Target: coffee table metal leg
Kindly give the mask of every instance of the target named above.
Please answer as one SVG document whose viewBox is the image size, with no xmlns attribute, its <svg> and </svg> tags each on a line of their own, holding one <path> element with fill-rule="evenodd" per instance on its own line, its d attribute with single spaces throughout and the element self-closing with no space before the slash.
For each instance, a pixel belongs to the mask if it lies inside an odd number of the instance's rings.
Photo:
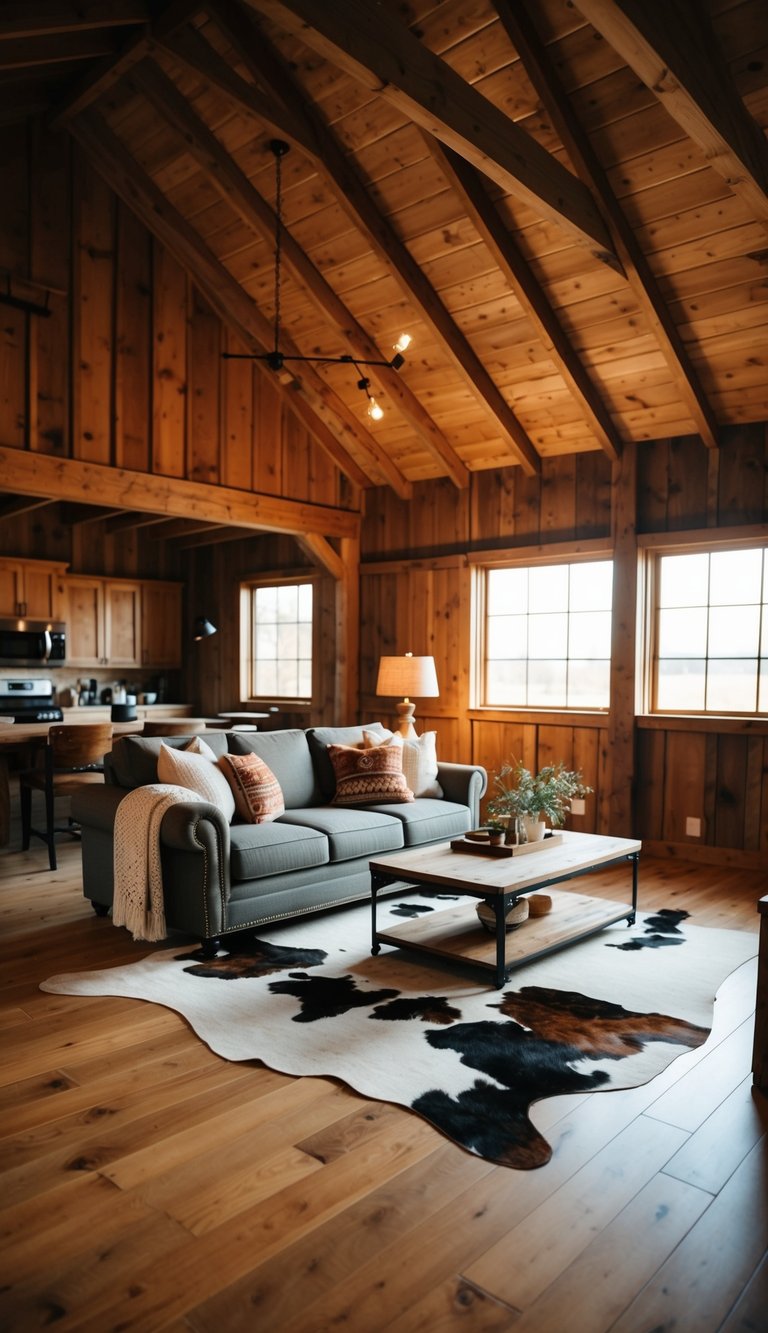
<svg viewBox="0 0 768 1333">
<path fill-rule="evenodd" d="M 503 988 L 506 981 L 506 920 L 507 898 L 503 894 L 498 894 L 492 899 L 496 918 L 496 979 L 495 984 L 497 989 Z"/>
<path fill-rule="evenodd" d="M 373 956 L 378 955 L 381 949 L 381 946 L 377 939 L 377 894 L 378 890 L 386 881 L 385 877 L 379 876 L 375 872 L 371 872 L 371 900 L 372 922 L 372 943 L 371 952 Z"/>
</svg>

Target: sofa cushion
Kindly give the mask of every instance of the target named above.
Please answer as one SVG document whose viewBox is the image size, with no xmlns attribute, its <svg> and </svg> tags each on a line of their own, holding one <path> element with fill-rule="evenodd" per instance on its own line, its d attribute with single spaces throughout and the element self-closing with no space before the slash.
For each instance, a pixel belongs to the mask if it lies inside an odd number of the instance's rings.
<svg viewBox="0 0 768 1333">
<path fill-rule="evenodd" d="M 264 761 L 275 776 L 281 788 L 286 808 L 302 808 L 319 802 L 319 795 L 313 766 L 305 732 L 299 728 L 272 732 L 248 732 L 228 733 L 228 751 L 233 754 L 256 754 Z"/>
<path fill-rule="evenodd" d="M 402 770 L 402 745 L 387 744 L 382 746 L 359 749 L 355 746 L 329 745 L 328 752 L 336 778 L 336 791 L 330 803 L 343 806 L 355 806 L 377 802 L 408 802 L 413 800 L 413 794 L 407 786 Z"/>
<path fill-rule="evenodd" d="M 320 830 L 328 839 L 330 862 L 337 862 L 360 857 L 366 857 L 403 847 L 403 826 L 401 822 L 387 815 L 364 809 L 352 809 L 325 806 L 287 811 L 280 821 Z"/>
<path fill-rule="evenodd" d="M 307 868 L 326 864 L 329 859 L 328 839 L 319 830 L 282 823 L 278 820 L 259 824 L 234 824 L 230 830 L 230 875 L 232 882 L 258 879 L 282 873 L 300 871 Z"/>
<path fill-rule="evenodd" d="M 376 813 L 387 814 L 399 820 L 403 826 L 403 846 L 408 847 L 416 846 L 433 841 L 447 840 L 465 832 L 470 828 L 470 813 L 467 806 L 443 800 L 424 798 L 409 804 L 373 804 L 369 808 Z"/>
<path fill-rule="evenodd" d="M 196 750 L 171 748 L 161 742 L 157 768 L 159 782 L 180 786 L 188 789 L 217 807 L 229 823 L 235 814 L 235 799 L 227 779 L 219 768 L 213 751 L 197 737 L 193 743 Z"/>
<path fill-rule="evenodd" d="M 411 738 L 402 738 L 387 732 L 383 738 L 378 733 L 365 729 L 364 734 L 364 742 L 366 746 L 388 745 L 396 741 L 402 744 L 402 765 L 406 782 L 416 798 L 425 797 L 442 798 L 443 791 L 437 779 L 438 769 L 436 750 L 436 731 L 430 731 Z"/>
<path fill-rule="evenodd" d="M 161 744 L 171 749 L 184 750 L 195 737 L 183 736 L 158 738 L 135 735 L 126 735 L 114 739 L 111 752 L 105 757 L 105 778 L 116 784 L 129 789 L 159 781 L 157 767 Z M 217 758 L 227 751 L 227 733 L 217 731 L 205 732 L 205 743 Z"/>
<path fill-rule="evenodd" d="M 311 728 L 306 734 L 320 792 L 320 798 L 317 803 L 326 803 L 334 796 L 336 785 L 334 771 L 327 752 L 330 745 L 362 746 L 364 742 L 363 729 L 383 735 L 387 732 L 378 721 L 359 726 Z"/>
<path fill-rule="evenodd" d="M 233 792 L 237 814 L 244 821 L 254 823 L 267 822 L 284 813 L 285 807 L 282 791 L 276 778 L 266 763 L 256 754 L 241 755 L 227 754 L 220 757 L 218 763 Z"/>
</svg>

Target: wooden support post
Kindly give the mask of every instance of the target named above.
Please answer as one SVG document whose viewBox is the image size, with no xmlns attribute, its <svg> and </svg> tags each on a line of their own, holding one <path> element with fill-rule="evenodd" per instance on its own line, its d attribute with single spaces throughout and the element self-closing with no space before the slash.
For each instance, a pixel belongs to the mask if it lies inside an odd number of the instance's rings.
<svg viewBox="0 0 768 1333">
<path fill-rule="evenodd" d="M 607 828 L 614 836 L 632 836 L 634 815 L 637 602 L 637 551 L 636 528 L 637 450 L 635 445 L 627 445 L 620 460 L 612 465 L 612 522 L 614 557 L 610 695 L 610 708 L 608 724 L 607 797 L 604 806 Z"/>
<path fill-rule="evenodd" d="M 760 929 L 755 1026 L 752 1065 L 753 1083 L 756 1087 L 768 1091 L 768 895 L 758 901 L 758 910 L 761 918 Z"/>
</svg>

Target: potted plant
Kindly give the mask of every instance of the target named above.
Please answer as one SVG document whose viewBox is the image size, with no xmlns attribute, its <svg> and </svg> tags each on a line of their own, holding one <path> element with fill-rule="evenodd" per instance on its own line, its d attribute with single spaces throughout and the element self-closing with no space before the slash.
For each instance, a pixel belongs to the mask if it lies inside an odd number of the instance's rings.
<svg viewBox="0 0 768 1333">
<path fill-rule="evenodd" d="M 563 824 L 573 797 L 584 797 L 592 792 L 592 788 L 584 784 L 581 773 L 567 768 L 563 761 L 542 767 L 535 775 L 519 761 L 504 765 L 494 776 L 492 794 L 487 806 L 488 822 L 492 827 L 507 826 L 507 840 L 538 840 L 544 836 L 546 819 L 555 828 Z M 523 820 L 525 823 L 525 839 L 521 837 Z"/>
</svg>

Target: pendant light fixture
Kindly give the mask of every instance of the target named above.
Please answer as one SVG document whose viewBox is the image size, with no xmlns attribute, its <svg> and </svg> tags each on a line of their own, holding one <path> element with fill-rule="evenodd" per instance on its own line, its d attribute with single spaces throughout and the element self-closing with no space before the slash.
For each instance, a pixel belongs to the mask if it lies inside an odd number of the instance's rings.
<svg viewBox="0 0 768 1333">
<path fill-rule="evenodd" d="M 271 139 L 268 146 L 275 159 L 275 255 L 274 278 L 274 345 L 271 351 L 264 353 L 222 353 L 223 359 L 245 359 L 263 361 L 275 372 L 282 370 L 286 362 L 301 362 L 335 364 L 348 364 L 354 367 L 359 376 L 357 387 L 368 397 L 368 416 L 375 421 L 382 419 L 384 412 L 371 391 L 370 379 L 363 373 L 361 367 L 384 367 L 398 371 L 404 363 L 404 353 L 411 341 L 410 334 L 402 333 L 393 348 L 394 356 L 389 360 L 359 360 L 349 353 L 339 356 L 307 356 L 285 353 L 280 349 L 280 340 L 283 220 L 282 215 L 282 160 L 289 150 L 289 144 L 279 139 Z"/>
</svg>

